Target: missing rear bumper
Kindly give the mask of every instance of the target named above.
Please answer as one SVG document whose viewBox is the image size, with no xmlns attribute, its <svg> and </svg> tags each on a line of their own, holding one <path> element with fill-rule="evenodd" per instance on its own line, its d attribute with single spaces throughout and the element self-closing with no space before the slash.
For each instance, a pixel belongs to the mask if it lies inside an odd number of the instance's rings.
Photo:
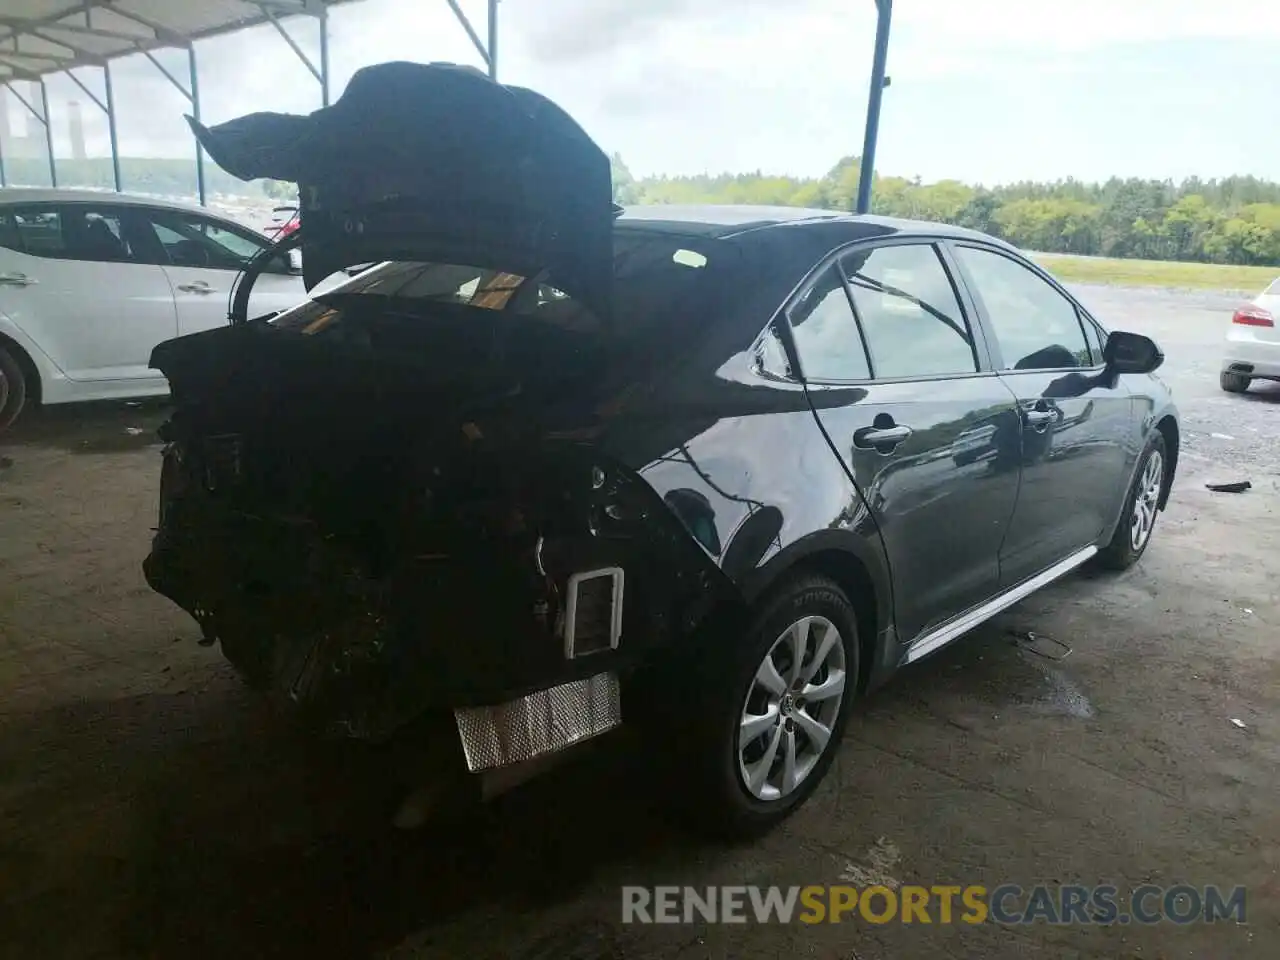
<svg viewBox="0 0 1280 960">
<path fill-rule="evenodd" d="M 609 671 L 591 677 L 542 690 L 503 704 L 455 710 L 455 719 L 468 770 L 477 773 L 545 757 L 585 740 L 601 735 L 621 725 L 620 691 L 617 676 Z"/>
</svg>

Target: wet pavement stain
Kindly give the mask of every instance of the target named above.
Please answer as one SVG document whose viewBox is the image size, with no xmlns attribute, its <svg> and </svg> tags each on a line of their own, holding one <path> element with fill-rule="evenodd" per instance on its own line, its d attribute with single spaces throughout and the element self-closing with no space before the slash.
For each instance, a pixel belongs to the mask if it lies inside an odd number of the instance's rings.
<svg viewBox="0 0 1280 960">
<path fill-rule="evenodd" d="M 1039 699 L 1030 702 L 1027 706 L 1036 713 L 1047 715 L 1060 715 L 1086 719 L 1097 717 L 1097 710 L 1088 698 L 1067 674 L 1057 668 L 1049 668 L 1044 671 L 1044 678 L 1049 688 L 1048 692 Z"/>
</svg>

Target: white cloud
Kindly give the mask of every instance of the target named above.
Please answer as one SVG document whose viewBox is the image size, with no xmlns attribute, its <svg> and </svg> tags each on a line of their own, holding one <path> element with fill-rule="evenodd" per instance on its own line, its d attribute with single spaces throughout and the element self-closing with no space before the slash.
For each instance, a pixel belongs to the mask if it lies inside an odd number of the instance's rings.
<svg viewBox="0 0 1280 960">
<path fill-rule="evenodd" d="M 967 51 L 1016 48 L 1048 52 L 1090 50 L 1107 44 L 1195 38 L 1280 38 L 1280 7 L 1257 0 L 1128 0 L 1030 0 L 896 0 L 894 19 L 925 47 Z"/>
</svg>

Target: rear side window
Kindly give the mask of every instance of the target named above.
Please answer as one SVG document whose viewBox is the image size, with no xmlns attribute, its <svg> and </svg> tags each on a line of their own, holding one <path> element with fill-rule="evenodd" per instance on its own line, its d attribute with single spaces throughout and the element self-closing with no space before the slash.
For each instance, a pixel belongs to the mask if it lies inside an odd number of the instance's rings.
<svg viewBox="0 0 1280 960">
<path fill-rule="evenodd" d="M 0 244 L 36 257 L 104 262 L 134 262 L 138 259 L 118 213 L 113 208 L 99 208 L 77 206 L 19 208 L 4 216 L 8 223 L 0 222 Z"/>
<path fill-rule="evenodd" d="M 758 337 L 753 349 L 757 371 L 765 375 L 780 379 L 793 379 L 795 375 L 777 325 L 772 324 Z"/>
<path fill-rule="evenodd" d="M 22 251 L 21 240 L 19 235 L 15 216 L 8 212 L 0 212 L 0 247 L 18 251 Z"/>
<path fill-rule="evenodd" d="M 57 210 L 52 208 L 17 208 L 5 216 L 11 225 L 0 229 L 5 246 L 34 256 L 51 257 L 66 257 L 61 215 Z"/>
<path fill-rule="evenodd" d="M 790 309 L 789 314 L 795 344 L 804 376 L 807 380 L 824 381 L 864 380 L 870 378 L 870 369 L 857 321 L 840 274 L 833 265 L 826 269 Z"/>
<path fill-rule="evenodd" d="M 978 371 L 972 336 L 950 277 L 935 247 L 929 244 L 901 244 L 861 250 L 843 257 L 842 264 L 870 354 L 873 374 L 877 379 L 959 375 Z"/>
<path fill-rule="evenodd" d="M 136 260 L 135 252 L 125 234 L 121 218 L 112 211 L 101 211 L 72 209 L 62 212 L 64 230 L 65 256 L 76 259 L 111 262 L 127 262 Z"/>
</svg>

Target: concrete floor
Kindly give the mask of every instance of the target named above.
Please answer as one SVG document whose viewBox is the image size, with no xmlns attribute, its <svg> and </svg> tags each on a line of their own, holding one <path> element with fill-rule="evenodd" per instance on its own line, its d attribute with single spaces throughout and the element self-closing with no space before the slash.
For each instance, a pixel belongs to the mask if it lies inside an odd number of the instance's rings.
<svg viewBox="0 0 1280 960">
<path fill-rule="evenodd" d="M 643 785 L 643 753 L 593 759 L 508 796 L 459 824 L 396 837 L 362 827 L 349 801 L 360 778 L 345 757 L 301 757 L 290 736 L 242 691 L 215 651 L 197 647 L 194 624 L 146 588 L 139 569 L 154 518 L 159 459 L 150 434 L 163 414 L 149 406 L 51 411 L 27 423 L 0 448 L 0 957 L 31 958 L 235 956 L 641 958 L 1022 958 L 1047 949 L 1053 958 L 1273 957 L 1280 928 L 1280 679 L 1277 492 L 1280 488 L 1280 388 L 1230 398 L 1216 390 L 1216 358 L 1226 300 L 1096 289 L 1082 294 L 1110 324 L 1153 333 L 1164 343 L 1189 434 L 1182 474 L 1144 562 L 1121 577 L 1081 574 L 1055 586 L 906 673 L 857 708 L 832 776 L 811 803 L 782 829 L 757 844 L 729 849 L 695 844 L 652 813 Z M 624 926 L 619 923 L 621 884 L 810 884 L 869 874 L 910 884 L 1158 883 L 1248 887 L 1248 924 L 1105 927 L 887 926 Z M 1018 648 L 1008 633 L 1028 628 L 1071 645 L 1070 657 L 1055 663 Z M 1204 482 L 1249 477 L 1255 488 L 1242 496 L 1207 492 Z"/>
</svg>

